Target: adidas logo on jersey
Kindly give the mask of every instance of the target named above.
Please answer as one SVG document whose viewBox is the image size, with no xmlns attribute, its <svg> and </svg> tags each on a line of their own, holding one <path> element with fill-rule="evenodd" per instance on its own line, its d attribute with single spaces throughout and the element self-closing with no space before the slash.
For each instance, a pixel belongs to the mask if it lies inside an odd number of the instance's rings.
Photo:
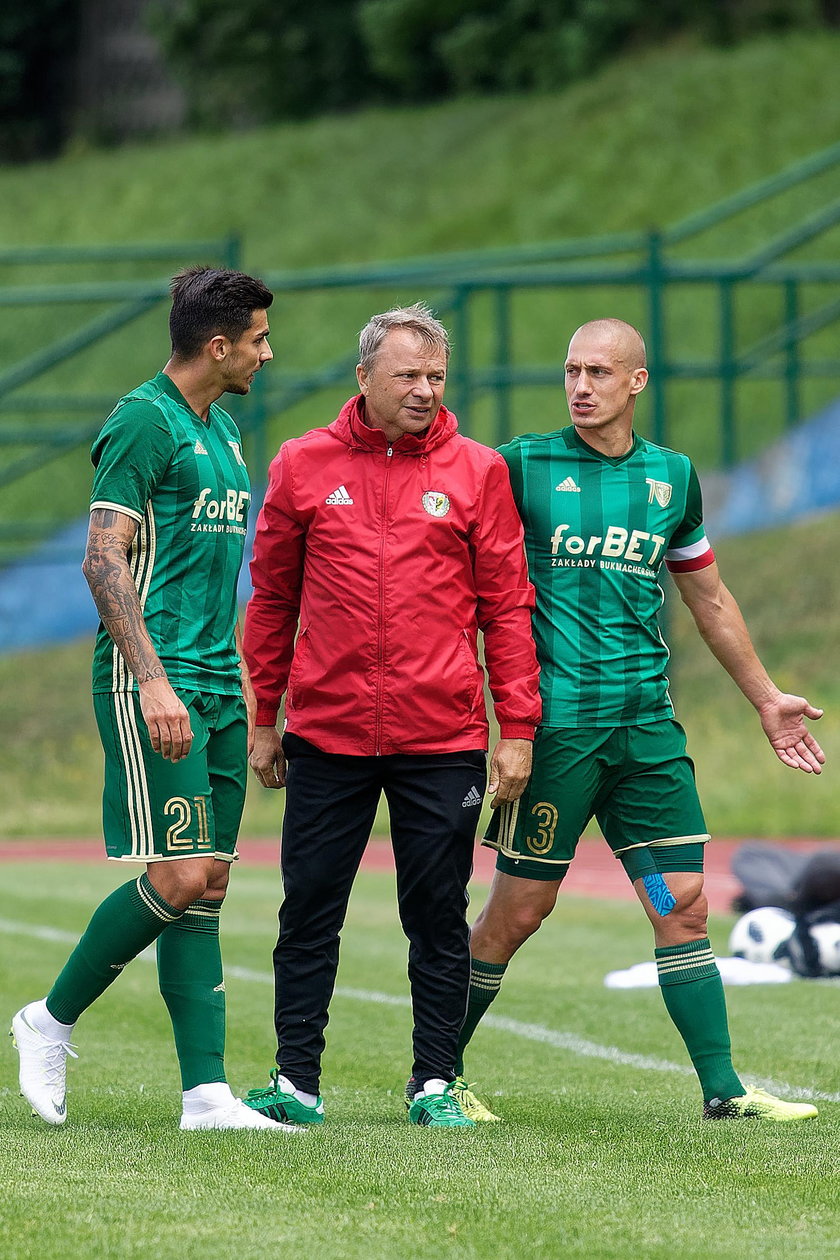
<svg viewBox="0 0 840 1260">
<path fill-rule="evenodd" d="M 328 505 L 353 505 L 354 501 L 343 484 L 326 497 L 325 502 Z"/>
<path fill-rule="evenodd" d="M 198 454 L 207 455 L 208 453 L 206 449 L 200 440 L 196 440 L 194 448 L 194 453 Z"/>
<path fill-rule="evenodd" d="M 475 785 L 473 785 L 462 802 L 462 808 L 468 808 L 480 806 L 482 801 L 481 795 Z"/>
<path fill-rule="evenodd" d="M 555 491 L 572 492 L 580 493 L 580 488 L 571 476 L 570 475 L 555 487 Z"/>
</svg>

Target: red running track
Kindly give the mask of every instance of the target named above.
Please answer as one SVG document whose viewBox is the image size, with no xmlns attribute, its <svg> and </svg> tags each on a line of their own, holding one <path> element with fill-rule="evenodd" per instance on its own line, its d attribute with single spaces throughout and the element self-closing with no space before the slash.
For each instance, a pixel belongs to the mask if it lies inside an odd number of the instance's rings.
<svg viewBox="0 0 840 1260">
<path fill-rule="evenodd" d="M 634 900 L 635 893 L 622 868 L 602 839 L 582 839 L 564 884 L 564 893 L 607 899 Z M 48 838 L 40 840 L 0 840 L 0 861 L 90 861 L 105 858 L 102 841 Z M 739 886 L 730 869 L 732 853 L 746 840 L 716 839 L 706 846 L 706 890 L 711 910 L 718 913 L 728 911 Z M 243 838 L 239 843 L 241 860 L 249 865 L 274 866 L 278 863 L 279 845 L 276 839 Z M 363 869 L 383 871 L 394 869 L 389 841 L 377 837 L 369 843 L 363 862 Z M 495 855 L 491 850 L 478 846 L 475 853 L 474 882 L 487 885 L 492 877 Z M 810 839 L 788 839 L 778 842 L 786 848 L 806 852 L 825 847 L 830 841 Z"/>
</svg>

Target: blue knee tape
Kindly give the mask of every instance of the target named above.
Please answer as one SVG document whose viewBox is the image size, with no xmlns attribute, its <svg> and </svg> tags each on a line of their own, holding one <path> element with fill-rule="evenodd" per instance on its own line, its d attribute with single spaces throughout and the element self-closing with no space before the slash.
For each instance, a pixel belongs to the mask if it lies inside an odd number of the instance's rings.
<svg viewBox="0 0 840 1260">
<path fill-rule="evenodd" d="M 669 889 L 663 877 L 660 873 L 644 875 L 642 883 L 655 911 L 662 917 L 668 916 L 676 904 L 676 899 Z"/>
</svg>

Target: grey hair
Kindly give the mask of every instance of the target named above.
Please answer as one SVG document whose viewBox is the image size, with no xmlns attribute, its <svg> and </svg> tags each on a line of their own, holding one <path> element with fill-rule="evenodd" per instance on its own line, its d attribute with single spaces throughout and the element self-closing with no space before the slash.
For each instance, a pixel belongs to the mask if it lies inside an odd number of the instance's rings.
<svg viewBox="0 0 840 1260">
<path fill-rule="evenodd" d="M 442 323 L 436 319 L 428 306 L 420 301 L 406 307 L 396 307 L 372 317 L 360 332 L 359 339 L 360 366 L 367 374 L 372 369 L 374 361 L 386 335 L 395 328 L 405 328 L 418 334 L 430 349 L 443 352 L 448 363 L 451 348 L 448 332 Z"/>
</svg>

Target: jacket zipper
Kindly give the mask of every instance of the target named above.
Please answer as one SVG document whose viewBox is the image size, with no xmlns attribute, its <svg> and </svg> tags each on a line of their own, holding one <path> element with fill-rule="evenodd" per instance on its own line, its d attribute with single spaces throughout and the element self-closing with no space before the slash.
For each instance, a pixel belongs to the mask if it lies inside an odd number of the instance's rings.
<svg viewBox="0 0 840 1260">
<path fill-rule="evenodd" d="M 393 447 L 389 445 L 386 452 L 386 465 L 383 487 L 378 574 L 378 601 L 377 652 L 377 687 L 375 713 L 375 756 L 381 756 L 382 700 L 384 688 L 385 616 L 385 547 L 387 527 L 387 494 Z"/>
</svg>

